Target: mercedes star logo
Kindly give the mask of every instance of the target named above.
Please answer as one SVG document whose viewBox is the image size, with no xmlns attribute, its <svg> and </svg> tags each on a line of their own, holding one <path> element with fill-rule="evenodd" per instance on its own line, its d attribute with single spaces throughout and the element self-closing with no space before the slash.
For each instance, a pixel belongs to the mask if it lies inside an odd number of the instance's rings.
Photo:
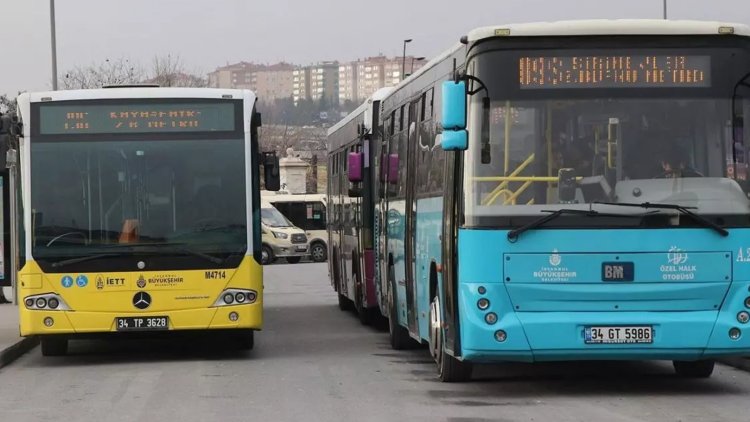
<svg viewBox="0 0 750 422">
<path fill-rule="evenodd" d="M 144 292 L 137 292 L 133 298 L 133 305 L 137 308 L 142 310 L 148 308 L 151 303 L 151 297 L 148 293 Z"/>
</svg>

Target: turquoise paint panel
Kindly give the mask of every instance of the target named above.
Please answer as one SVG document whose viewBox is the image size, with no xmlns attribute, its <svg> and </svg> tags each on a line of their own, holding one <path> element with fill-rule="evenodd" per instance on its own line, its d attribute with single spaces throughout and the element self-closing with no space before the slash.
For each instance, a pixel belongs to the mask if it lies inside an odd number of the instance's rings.
<svg viewBox="0 0 750 422">
<path fill-rule="evenodd" d="M 406 231 L 405 220 L 405 201 L 401 200 L 397 201 L 389 201 L 389 208 L 387 213 L 388 253 L 393 257 L 394 269 L 394 274 L 396 285 L 396 295 L 395 299 L 398 312 L 398 324 L 408 328 L 408 323 L 406 309 L 406 290 L 405 283 L 406 279 L 405 256 L 405 235 Z"/>
<path fill-rule="evenodd" d="M 417 200 L 415 256 L 415 264 L 417 295 L 419 336 L 424 340 L 429 340 L 429 311 L 431 299 L 429 288 L 430 267 L 432 262 L 441 263 L 442 251 L 440 236 L 442 229 L 442 217 L 443 197 L 437 197 Z M 438 273 L 438 283 L 441 283 L 441 275 Z"/>
<path fill-rule="evenodd" d="M 632 263 L 634 268 L 634 278 L 632 283 L 645 283 L 681 282 L 686 283 L 713 282 L 726 283 L 731 279 L 732 261 L 729 251 L 713 252 L 686 252 L 673 247 L 669 251 L 657 253 L 593 253 L 559 253 L 555 251 L 542 254 L 505 254 L 504 265 L 505 281 L 512 284 L 523 283 L 541 283 L 545 284 L 568 283 L 590 283 L 599 284 L 603 283 L 602 264 Z"/>
<path fill-rule="evenodd" d="M 505 230 L 464 230 L 459 230 L 458 255 L 461 356 L 468 360 L 482 362 L 509 360 L 527 361 L 595 359 L 694 359 L 732 354 L 750 354 L 750 324 L 738 323 L 737 313 L 745 309 L 744 302 L 750 293 L 750 259 L 746 253 L 750 240 L 750 229 L 732 229 L 729 237 L 721 237 L 711 230 L 695 229 L 608 230 L 536 230 L 525 233 L 514 243 L 508 242 Z M 587 326 L 651 325 L 655 328 L 654 344 L 589 345 L 584 343 L 583 330 Z M 632 282 L 603 282 L 601 273 L 603 262 L 616 262 L 619 256 L 620 261 L 633 262 L 635 270 Z M 566 268 L 569 276 L 535 277 L 533 273 L 545 267 Z M 740 328 L 743 335 L 737 340 L 731 340 L 727 334 L 732 327 Z M 497 313 L 500 321 L 491 325 L 484 320 L 488 311 Z M 500 328 L 508 333 L 506 342 L 498 342 L 493 335 Z M 491 306 L 481 311 L 476 304 L 481 296 L 489 299 Z M 484 295 L 479 294 L 479 285 L 487 289 Z"/>
</svg>

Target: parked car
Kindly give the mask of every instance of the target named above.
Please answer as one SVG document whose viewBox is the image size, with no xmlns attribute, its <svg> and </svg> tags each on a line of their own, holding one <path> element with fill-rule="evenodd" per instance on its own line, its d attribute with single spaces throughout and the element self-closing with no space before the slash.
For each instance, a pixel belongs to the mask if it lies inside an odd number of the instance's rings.
<svg viewBox="0 0 750 422">
<path fill-rule="evenodd" d="M 262 252 L 261 256 L 263 265 L 267 265 L 274 262 L 279 258 L 284 258 L 290 263 L 297 263 L 304 257 L 309 256 L 308 239 L 304 231 L 293 224 L 269 202 L 262 200 L 261 208 Z"/>
<path fill-rule="evenodd" d="M 328 255 L 328 236 L 326 224 L 326 196 L 322 194 L 277 194 L 273 192 L 263 192 L 263 199 L 269 202 L 296 226 L 304 230 L 309 242 L 309 251 L 311 259 L 316 262 L 326 262 Z"/>
</svg>

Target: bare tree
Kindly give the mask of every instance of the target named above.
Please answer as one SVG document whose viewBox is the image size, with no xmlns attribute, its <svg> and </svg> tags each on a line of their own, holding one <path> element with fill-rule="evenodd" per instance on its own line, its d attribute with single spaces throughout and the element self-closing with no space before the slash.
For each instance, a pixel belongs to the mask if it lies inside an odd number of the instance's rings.
<svg viewBox="0 0 750 422">
<path fill-rule="evenodd" d="M 16 102 L 15 98 L 8 97 L 8 96 L 4 94 L 0 96 L 0 114 L 8 113 L 12 113 L 16 111 Z"/>
<path fill-rule="evenodd" d="M 144 73 L 142 68 L 138 65 L 125 58 L 117 59 L 105 59 L 103 63 L 95 64 L 84 67 L 79 66 L 67 71 L 62 79 L 61 83 L 62 89 L 86 89 L 99 88 L 109 85 L 116 85 L 139 84 L 143 79 Z"/>
<path fill-rule="evenodd" d="M 149 81 L 164 87 L 205 87 L 209 84 L 207 78 L 197 75 L 198 72 L 188 72 L 180 56 L 169 54 L 165 56 L 155 56 L 152 63 L 151 76 Z"/>
</svg>

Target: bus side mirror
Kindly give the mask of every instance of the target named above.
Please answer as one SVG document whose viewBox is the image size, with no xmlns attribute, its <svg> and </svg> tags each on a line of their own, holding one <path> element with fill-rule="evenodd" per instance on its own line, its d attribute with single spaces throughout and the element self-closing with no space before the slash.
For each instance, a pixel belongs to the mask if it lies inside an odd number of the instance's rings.
<svg viewBox="0 0 750 422">
<path fill-rule="evenodd" d="M 363 158 L 363 154 L 360 152 L 350 152 L 348 155 L 348 178 L 349 182 L 353 183 L 357 183 L 362 182 L 363 178 L 362 170 Z"/>
<path fill-rule="evenodd" d="M 280 191 L 280 185 L 279 158 L 277 157 L 275 152 L 263 152 L 262 155 L 263 159 L 262 161 L 264 169 L 264 173 L 265 189 L 269 191 Z"/>
<path fill-rule="evenodd" d="M 466 120 L 467 98 L 466 83 L 463 81 L 444 81 L 442 84 L 442 126 L 443 130 L 441 144 L 444 151 L 462 151 L 468 149 L 468 134 L 466 130 Z"/>
<path fill-rule="evenodd" d="M 396 154 L 390 154 L 388 158 L 388 182 L 394 185 L 398 183 L 399 171 L 399 156 Z"/>
</svg>

